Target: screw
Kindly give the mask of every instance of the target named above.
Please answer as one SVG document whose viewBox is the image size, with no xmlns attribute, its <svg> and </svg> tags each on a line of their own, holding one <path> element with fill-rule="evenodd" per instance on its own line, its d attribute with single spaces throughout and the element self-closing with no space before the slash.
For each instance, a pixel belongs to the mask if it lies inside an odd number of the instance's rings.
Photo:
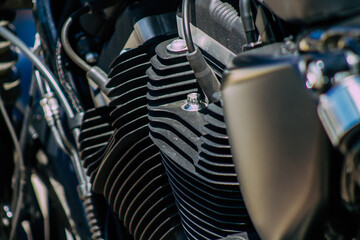
<svg viewBox="0 0 360 240">
<path fill-rule="evenodd" d="M 168 51 L 176 53 L 187 51 L 187 46 L 185 40 L 181 39 L 176 39 L 174 40 L 169 44 L 167 46 Z"/>
<path fill-rule="evenodd" d="M 186 111 L 192 111 L 190 112 L 198 111 L 206 107 L 206 105 L 201 99 L 201 95 L 198 93 L 190 93 L 187 95 L 187 99 L 186 102 L 182 105 L 182 109 Z"/>
</svg>

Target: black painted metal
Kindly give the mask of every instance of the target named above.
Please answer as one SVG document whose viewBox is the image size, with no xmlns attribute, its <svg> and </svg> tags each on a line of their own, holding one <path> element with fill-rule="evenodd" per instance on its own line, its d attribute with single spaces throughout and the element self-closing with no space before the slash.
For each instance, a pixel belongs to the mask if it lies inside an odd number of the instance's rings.
<svg viewBox="0 0 360 240">
<path fill-rule="evenodd" d="M 150 136 L 161 151 L 164 163 L 180 214 L 183 226 L 189 239 L 216 239 L 242 231 L 254 232 L 253 228 L 240 193 L 236 177 L 224 121 L 222 108 L 220 102 L 210 104 L 207 109 L 196 112 L 187 112 L 180 108 L 185 101 L 188 93 L 199 91 L 194 75 L 187 61 L 184 53 L 170 53 L 165 47 L 172 41 L 165 41 L 156 48 L 157 55 L 151 59 L 152 66 L 147 72 L 150 79 L 148 86 L 149 90 L 148 100 Z M 215 69 L 219 77 L 221 69 L 207 58 L 209 65 Z"/>
<path fill-rule="evenodd" d="M 118 216 L 124 226 L 135 239 L 185 239 L 176 205 L 158 148 L 149 137 L 147 101 L 146 97 L 147 89 L 146 85 L 149 80 L 145 72 L 150 66 L 150 59 L 154 52 L 154 44 L 150 42 L 138 48 L 124 53 L 113 62 L 109 76 L 110 80 L 107 86 L 110 90 L 108 96 L 111 100 L 110 107 L 93 111 L 102 111 L 101 118 L 98 114 L 91 118 L 91 123 L 98 123 L 93 126 L 85 119 L 80 147 L 90 150 L 82 152 L 82 157 L 89 161 L 83 163 L 92 177 L 94 191 L 105 196 L 113 210 Z M 100 161 L 91 161 L 88 156 L 96 156 Z M 109 108 L 115 109 L 110 114 Z M 104 124 L 105 119 L 111 121 Z M 100 167 L 95 171 L 96 165 Z M 111 138 L 107 133 L 112 133 Z"/>
<path fill-rule="evenodd" d="M 230 183 L 233 185 L 238 185 L 238 181 L 236 175 L 230 147 L 229 138 L 227 134 L 222 105 L 222 100 L 219 92 L 214 96 L 218 101 L 208 106 L 207 110 L 209 111 L 205 114 L 204 119 L 206 123 L 203 127 L 205 134 L 201 136 L 202 143 L 199 150 L 198 172 L 210 179 L 220 182 L 222 181 Z"/>
<path fill-rule="evenodd" d="M 107 107 L 103 107 L 101 108 L 91 109 L 86 112 L 83 119 L 83 122 L 80 129 L 79 144 L 80 157 L 83 162 L 83 166 L 87 169 L 87 174 L 90 176 L 92 183 L 96 175 L 108 142 L 114 131 L 113 127 L 111 125 L 111 119 L 109 115 L 113 108 Z"/>
<path fill-rule="evenodd" d="M 264 4 L 270 9 L 279 17 L 287 21 L 294 21 L 304 23 L 312 23 L 316 21 L 324 21 L 338 17 L 342 17 L 351 15 L 360 11 L 360 3 L 357 1 L 347 0 L 339 1 L 335 0 L 327 1 L 319 0 L 313 1 L 309 0 L 303 1 L 288 0 L 285 5 L 283 0 L 263 0 Z"/>
<path fill-rule="evenodd" d="M 93 182 L 103 158 L 107 143 L 112 135 L 114 131 L 113 127 L 111 125 L 111 119 L 109 115 L 113 108 L 105 106 L 100 108 L 91 109 L 85 112 L 80 129 L 80 133 L 78 141 L 79 145 L 80 158 L 81 158 L 84 168 L 86 168 L 87 174 L 90 178 L 91 182 Z M 101 195 L 92 193 L 88 196 L 86 196 L 83 200 L 85 211 L 93 240 L 98 240 L 105 239 L 105 233 L 104 229 L 105 223 L 106 206 L 104 197 Z"/>
</svg>

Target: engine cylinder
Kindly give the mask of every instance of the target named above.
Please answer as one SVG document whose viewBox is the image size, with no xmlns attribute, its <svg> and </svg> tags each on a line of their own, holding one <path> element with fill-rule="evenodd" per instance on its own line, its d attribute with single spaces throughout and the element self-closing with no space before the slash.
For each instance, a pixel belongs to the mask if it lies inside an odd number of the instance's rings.
<svg viewBox="0 0 360 240">
<path fill-rule="evenodd" d="M 147 72 L 150 79 L 148 86 L 148 100 L 150 136 L 156 145 L 160 148 L 164 163 L 180 214 L 183 226 L 189 239 L 218 239 L 222 237 L 245 231 L 250 233 L 254 231 L 239 190 L 239 184 L 236 178 L 220 101 L 211 104 L 206 108 L 197 112 L 185 110 L 181 108 L 186 100 L 188 94 L 194 92 L 201 92 L 189 64 L 186 59 L 185 52 L 174 53 L 167 51 L 166 47 L 172 40 L 168 40 L 158 45 L 156 49 L 157 55 L 151 59 L 152 66 Z M 220 78 L 221 64 L 211 61 L 211 57 L 205 57 L 209 64 L 214 70 L 216 75 Z M 215 96 L 220 99 L 219 95 Z"/>
<path fill-rule="evenodd" d="M 110 105 L 113 110 L 109 113 L 109 117 L 101 117 L 108 120 L 108 124 L 103 124 L 106 130 L 109 124 L 114 128 L 111 137 L 106 141 L 106 146 L 101 148 L 104 138 L 100 138 L 101 133 L 96 137 L 97 141 L 93 142 L 89 148 L 99 149 L 97 153 L 100 161 L 96 160 L 90 161 L 88 157 L 84 162 L 92 179 L 94 192 L 102 194 L 107 200 L 113 211 L 117 214 L 123 225 L 135 239 L 184 239 L 184 235 L 176 205 L 158 148 L 149 137 L 147 101 L 146 95 L 147 91 L 146 85 L 149 79 L 145 73 L 146 69 L 150 67 L 150 59 L 154 52 L 154 43 L 150 41 L 139 47 L 121 54 L 112 64 L 107 86 L 110 90 L 108 96 L 111 100 Z M 95 137 L 88 136 L 86 143 Z M 95 117 L 92 122 L 97 122 Z M 94 128 L 102 128 L 98 125 Z M 86 145 L 83 140 L 82 145 Z M 86 134 L 83 130 L 82 135 Z M 96 165 L 99 167 L 91 167 Z"/>
</svg>

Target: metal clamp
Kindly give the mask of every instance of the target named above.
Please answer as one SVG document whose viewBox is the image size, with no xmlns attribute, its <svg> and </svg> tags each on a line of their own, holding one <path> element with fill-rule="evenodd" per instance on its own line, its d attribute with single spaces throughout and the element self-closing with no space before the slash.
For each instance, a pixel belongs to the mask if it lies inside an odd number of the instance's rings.
<svg viewBox="0 0 360 240">
<path fill-rule="evenodd" d="M 331 141 L 334 146 L 339 146 L 347 135 L 360 125 L 360 75 L 353 75 L 343 79 L 342 82 L 332 88 L 324 94 L 321 95 L 318 107 L 318 114 L 327 133 Z"/>
</svg>

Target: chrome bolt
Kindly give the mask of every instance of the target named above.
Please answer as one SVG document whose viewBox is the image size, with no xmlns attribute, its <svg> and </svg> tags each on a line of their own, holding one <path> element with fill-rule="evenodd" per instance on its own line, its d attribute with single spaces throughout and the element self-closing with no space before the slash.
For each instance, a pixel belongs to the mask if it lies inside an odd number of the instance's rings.
<svg viewBox="0 0 360 240">
<path fill-rule="evenodd" d="M 308 66 L 308 68 L 306 76 L 307 80 L 306 83 L 306 87 L 309 89 L 320 89 L 324 86 L 325 82 L 325 80 L 322 72 L 322 68 L 324 68 L 324 64 L 322 61 L 319 61 L 315 62 L 311 62 Z"/>
<path fill-rule="evenodd" d="M 191 93 L 187 95 L 187 99 L 185 103 L 181 106 L 182 109 L 186 111 L 192 111 L 190 112 L 198 111 L 206 107 L 206 103 L 205 102 L 201 100 L 201 95 L 198 93 Z"/>
<path fill-rule="evenodd" d="M 87 54 L 86 52 L 85 58 L 86 62 L 90 64 L 96 64 L 96 63 L 98 59 L 98 54 L 93 52 L 88 52 Z"/>
<path fill-rule="evenodd" d="M 167 49 L 168 51 L 176 53 L 181 52 L 187 51 L 187 46 L 185 40 L 181 39 L 176 39 L 171 42 L 171 43 L 167 45 Z"/>
</svg>

